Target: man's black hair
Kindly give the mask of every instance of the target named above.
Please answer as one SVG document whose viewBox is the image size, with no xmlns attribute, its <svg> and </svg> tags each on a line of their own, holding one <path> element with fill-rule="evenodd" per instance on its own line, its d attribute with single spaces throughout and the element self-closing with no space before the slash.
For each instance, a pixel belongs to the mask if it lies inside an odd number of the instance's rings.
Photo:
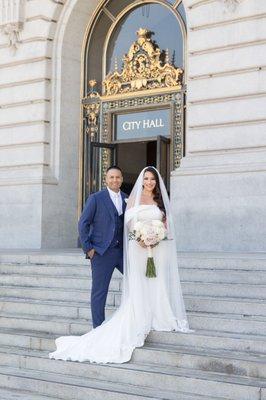
<svg viewBox="0 0 266 400">
<path fill-rule="evenodd" d="M 106 174 L 109 170 L 114 169 L 119 170 L 121 173 L 122 175 L 122 171 L 121 168 L 115 165 L 113 166 L 111 166 L 107 169 Z"/>
</svg>

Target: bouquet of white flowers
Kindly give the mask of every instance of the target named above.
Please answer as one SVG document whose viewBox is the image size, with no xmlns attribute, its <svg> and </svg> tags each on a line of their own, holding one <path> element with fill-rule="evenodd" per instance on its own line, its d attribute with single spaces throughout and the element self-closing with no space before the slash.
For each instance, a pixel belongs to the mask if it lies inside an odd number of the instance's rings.
<svg viewBox="0 0 266 400">
<path fill-rule="evenodd" d="M 152 248 L 157 245 L 163 240 L 166 239 L 167 231 L 163 222 L 158 220 L 152 220 L 148 221 L 138 221 L 135 225 L 133 230 L 130 234 L 130 239 L 141 241 L 147 246 L 148 255 L 146 273 L 146 277 L 156 277 L 156 271 L 153 257 L 152 252 Z"/>
</svg>

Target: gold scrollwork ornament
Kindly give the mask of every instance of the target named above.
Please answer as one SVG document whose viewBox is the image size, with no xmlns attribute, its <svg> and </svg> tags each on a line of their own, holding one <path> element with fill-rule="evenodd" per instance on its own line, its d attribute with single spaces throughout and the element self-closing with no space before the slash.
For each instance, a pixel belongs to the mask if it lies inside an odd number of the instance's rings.
<svg viewBox="0 0 266 400">
<path fill-rule="evenodd" d="M 95 80 L 90 80 L 89 82 L 90 90 L 87 96 L 83 100 L 83 105 L 85 112 L 85 116 L 87 120 L 87 124 L 86 133 L 90 135 L 92 139 L 93 138 L 95 137 L 98 131 L 98 120 L 100 109 L 100 96 L 98 92 L 94 89 L 96 82 Z"/>
<path fill-rule="evenodd" d="M 171 88 L 181 89 L 182 83 L 183 70 L 170 64 L 168 54 L 166 57 L 160 49 L 151 39 L 151 32 L 147 29 L 140 28 L 137 33 L 138 37 L 136 41 L 131 45 L 128 52 L 123 58 L 123 68 L 120 74 L 116 67 L 114 72 L 107 75 L 106 79 L 103 82 L 104 94 L 107 96 L 143 90 L 153 89 L 166 87 Z"/>
</svg>

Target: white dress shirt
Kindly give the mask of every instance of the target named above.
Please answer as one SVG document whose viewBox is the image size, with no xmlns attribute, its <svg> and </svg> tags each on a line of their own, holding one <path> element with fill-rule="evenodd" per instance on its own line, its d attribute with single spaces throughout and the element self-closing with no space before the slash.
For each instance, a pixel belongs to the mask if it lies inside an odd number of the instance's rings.
<svg viewBox="0 0 266 400">
<path fill-rule="evenodd" d="M 123 213 L 122 204 L 122 198 L 120 190 L 118 193 L 117 193 L 107 187 L 109 194 L 113 203 L 117 210 L 119 216 L 120 215 Z"/>
</svg>

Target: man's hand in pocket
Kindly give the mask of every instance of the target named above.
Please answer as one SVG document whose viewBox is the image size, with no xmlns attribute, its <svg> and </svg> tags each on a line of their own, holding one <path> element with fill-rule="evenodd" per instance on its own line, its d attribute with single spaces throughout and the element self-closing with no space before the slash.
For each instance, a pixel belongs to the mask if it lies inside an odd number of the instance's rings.
<svg viewBox="0 0 266 400">
<path fill-rule="evenodd" d="M 91 249 L 88 253 L 87 251 L 87 254 L 90 260 L 91 259 L 92 259 L 95 253 L 95 249 Z"/>
</svg>

